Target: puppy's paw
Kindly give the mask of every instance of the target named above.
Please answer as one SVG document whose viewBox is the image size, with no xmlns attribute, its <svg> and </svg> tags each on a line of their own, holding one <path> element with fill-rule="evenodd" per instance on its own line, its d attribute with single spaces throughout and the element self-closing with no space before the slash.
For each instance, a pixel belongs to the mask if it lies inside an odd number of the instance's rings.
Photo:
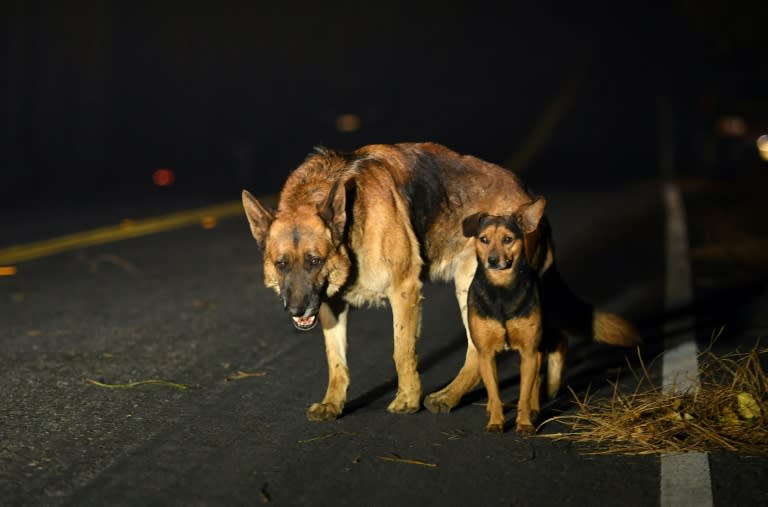
<svg viewBox="0 0 768 507">
<path fill-rule="evenodd" d="M 419 409 L 419 403 L 418 396 L 409 396 L 399 393 L 396 397 L 389 405 L 387 409 L 390 413 L 403 414 L 411 414 L 417 412 Z"/>
<path fill-rule="evenodd" d="M 314 403 L 309 408 L 306 413 L 308 420 L 315 421 L 324 421 L 337 419 L 341 412 L 341 409 L 333 404 L 327 403 Z"/>
<path fill-rule="evenodd" d="M 530 436 L 535 434 L 535 429 L 533 425 L 529 423 L 516 423 L 516 430 L 520 435 L 525 436 Z"/>
<path fill-rule="evenodd" d="M 430 394 L 426 397 L 424 401 L 424 405 L 430 412 L 435 413 L 449 413 L 453 407 L 447 400 L 444 394 L 438 392 Z"/>
<path fill-rule="evenodd" d="M 502 433 L 503 431 L 503 424 L 499 423 L 488 423 L 486 427 L 485 426 L 485 431 L 489 433 Z"/>
</svg>

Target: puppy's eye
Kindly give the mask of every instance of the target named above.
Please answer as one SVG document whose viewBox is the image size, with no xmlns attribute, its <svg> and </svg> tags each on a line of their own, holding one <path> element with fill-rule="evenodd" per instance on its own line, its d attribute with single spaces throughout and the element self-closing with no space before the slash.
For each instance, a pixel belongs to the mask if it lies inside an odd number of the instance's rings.
<svg viewBox="0 0 768 507">
<path fill-rule="evenodd" d="M 511 244 L 514 240 L 514 238 L 510 236 L 504 236 L 502 240 L 503 242 L 503 244 L 507 245 Z"/>
<path fill-rule="evenodd" d="M 488 244 L 489 242 L 489 238 L 486 236 L 480 236 L 479 239 L 480 242 L 484 244 Z"/>
</svg>

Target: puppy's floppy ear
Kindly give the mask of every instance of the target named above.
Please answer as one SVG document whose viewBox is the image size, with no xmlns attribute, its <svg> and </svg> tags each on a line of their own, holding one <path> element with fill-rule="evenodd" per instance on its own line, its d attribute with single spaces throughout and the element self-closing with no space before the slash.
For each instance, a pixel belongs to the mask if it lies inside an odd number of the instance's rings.
<svg viewBox="0 0 768 507">
<path fill-rule="evenodd" d="M 252 234 L 258 245 L 262 249 L 264 248 L 269 228 L 275 217 L 274 211 L 264 206 L 246 190 L 242 190 L 242 198 L 244 210 L 249 223 Z"/>
<path fill-rule="evenodd" d="M 527 234 L 533 232 L 538 226 L 544 214 L 544 209 L 547 201 L 542 197 L 538 197 L 530 202 L 523 205 L 518 209 L 517 216 L 523 232 Z"/>
<path fill-rule="evenodd" d="M 487 213 L 479 212 L 468 216 L 463 219 L 462 224 L 463 235 L 468 238 L 476 236 L 478 232 L 481 220 L 487 216 Z"/>
<path fill-rule="evenodd" d="M 333 183 L 327 199 L 325 203 L 319 207 L 318 212 L 320 216 L 328 226 L 331 232 L 334 245 L 338 246 L 343 239 L 347 218 L 346 208 L 347 204 L 347 192 L 348 188 L 354 185 L 353 180 L 349 179 L 344 181 L 337 181 Z"/>
</svg>

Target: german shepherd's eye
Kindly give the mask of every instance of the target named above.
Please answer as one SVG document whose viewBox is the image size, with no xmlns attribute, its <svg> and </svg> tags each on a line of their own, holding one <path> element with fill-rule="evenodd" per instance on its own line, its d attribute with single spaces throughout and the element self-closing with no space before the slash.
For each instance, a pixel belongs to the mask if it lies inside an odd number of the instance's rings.
<svg viewBox="0 0 768 507">
<path fill-rule="evenodd" d="M 479 241 L 484 244 L 488 244 L 489 242 L 489 238 L 486 236 L 484 235 L 479 237 Z"/>
<path fill-rule="evenodd" d="M 507 245 L 511 244 L 514 240 L 514 238 L 510 236 L 504 236 L 502 240 L 503 244 Z"/>
<path fill-rule="evenodd" d="M 275 261 L 275 266 L 278 270 L 283 271 L 287 269 L 288 263 L 287 259 L 282 258 Z"/>
<path fill-rule="evenodd" d="M 312 267 L 316 267 L 322 264 L 323 260 L 321 257 L 315 256 L 308 256 L 306 261 L 308 265 Z"/>
</svg>

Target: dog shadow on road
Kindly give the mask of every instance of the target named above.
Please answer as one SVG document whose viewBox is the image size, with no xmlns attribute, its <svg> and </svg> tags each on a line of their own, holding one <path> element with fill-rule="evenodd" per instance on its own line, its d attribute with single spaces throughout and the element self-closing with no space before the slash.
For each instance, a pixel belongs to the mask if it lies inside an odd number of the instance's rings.
<svg viewBox="0 0 768 507">
<path fill-rule="evenodd" d="M 467 341 L 466 337 L 463 333 L 457 335 L 441 347 L 419 357 L 419 370 L 422 374 L 451 356 L 459 353 L 465 349 Z M 380 384 L 351 400 L 346 403 L 344 409 L 343 414 L 348 415 L 366 406 L 383 397 L 390 395 L 394 395 L 397 389 L 397 378 L 394 376 L 387 381 Z M 437 389 L 437 388 L 425 391 L 425 395 Z"/>
<path fill-rule="evenodd" d="M 666 346 L 672 346 L 692 333 L 702 338 L 704 347 L 716 330 L 726 326 L 728 331 L 718 338 L 718 345 L 728 349 L 738 346 L 749 329 L 749 315 L 767 294 L 768 280 L 758 280 L 712 291 L 700 296 L 696 303 L 635 321 L 644 341 L 642 346 L 630 349 L 603 345 L 581 338 L 571 340 L 567 356 L 562 388 L 554 399 L 542 399 L 542 411 L 537 420 L 541 422 L 575 408 L 576 402 L 601 389 L 612 389 L 614 384 L 633 386 L 644 376 L 657 385 L 661 383 L 660 359 Z M 499 356 L 499 387 L 505 398 L 505 412 L 514 411 L 520 380 L 517 353 L 509 350 Z M 443 346 L 420 356 L 419 369 L 422 374 L 464 352 L 467 338 L 460 332 Z M 397 380 L 395 376 L 351 400 L 345 406 L 344 415 L 348 415 L 384 397 L 393 395 L 397 388 Z M 487 396 L 481 383 L 463 397 L 461 401 L 453 410 L 460 410 L 468 406 L 485 403 Z M 425 385 L 424 395 L 443 387 L 452 378 L 446 378 L 442 385 Z M 670 322 L 678 324 L 671 326 L 664 326 Z"/>
</svg>

